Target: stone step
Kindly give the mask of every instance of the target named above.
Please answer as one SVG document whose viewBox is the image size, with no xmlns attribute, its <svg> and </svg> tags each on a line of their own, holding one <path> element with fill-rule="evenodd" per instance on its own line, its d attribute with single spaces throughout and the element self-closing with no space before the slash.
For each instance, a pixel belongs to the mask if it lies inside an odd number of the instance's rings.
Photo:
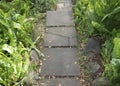
<svg viewBox="0 0 120 86">
<path fill-rule="evenodd" d="M 73 12 L 72 5 L 71 3 L 67 3 L 61 2 L 62 3 L 58 3 L 57 6 L 57 11 L 69 11 Z"/>
<path fill-rule="evenodd" d="M 76 79 L 69 78 L 71 79 L 67 78 L 63 78 L 65 79 L 47 79 L 42 82 L 40 82 L 40 86 L 82 86 L 80 82 L 80 80 Z"/>
<path fill-rule="evenodd" d="M 46 26 L 75 26 L 74 21 L 74 19 L 73 12 L 69 11 L 47 11 L 46 24 Z"/>
<path fill-rule="evenodd" d="M 80 75 L 80 71 L 79 60 L 78 53 L 76 48 L 46 48 L 44 49 L 45 59 L 47 60 L 43 61 L 43 65 L 42 66 L 40 75 L 51 76 L 78 76 Z"/>
<path fill-rule="evenodd" d="M 45 46 L 77 46 L 76 31 L 74 27 L 47 27 L 45 30 L 44 45 Z"/>
</svg>

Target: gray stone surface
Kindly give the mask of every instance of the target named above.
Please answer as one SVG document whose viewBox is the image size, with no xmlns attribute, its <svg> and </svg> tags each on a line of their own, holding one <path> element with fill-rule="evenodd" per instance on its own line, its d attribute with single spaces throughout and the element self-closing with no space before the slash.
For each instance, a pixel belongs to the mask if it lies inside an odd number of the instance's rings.
<svg viewBox="0 0 120 86">
<path fill-rule="evenodd" d="M 83 50 L 83 55 L 87 57 L 86 59 L 89 60 L 90 59 L 94 59 L 92 58 L 96 57 L 97 53 L 99 55 L 101 51 L 101 46 L 100 39 L 96 38 L 90 38 L 87 43 Z"/>
<path fill-rule="evenodd" d="M 73 13 L 70 11 L 47 11 L 46 25 L 47 26 L 74 26 L 74 20 Z"/>
<path fill-rule="evenodd" d="M 79 80 L 77 79 L 69 79 L 65 78 L 63 79 L 47 79 L 42 83 L 40 83 L 40 86 L 82 86 Z"/>
<path fill-rule="evenodd" d="M 77 55 L 78 53 L 76 48 L 45 48 L 44 52 L 46 60 L 44 62 L 43 60 L 43 64 L 42 66 L 41 73 L 39 74 L 43 75 L 47 75 L 62 76 L 79 76 L 80 74 L 80 67 L 78 62 L 80 61 L 78 60 L 79 58 Z"/>
<path fill-rule="evenodd" d="M 73 12 L 72 5 L 71 3 L 58 3 L 57 6 L 57 11 L 68 11 Z"/>
<path fill-rule="evenodd" d="M 33 86 L 34 83 L 36 83 L 36 81 L 39 77 L 39 73 L 38 75 L 33 69 L 31 72 L 30 70 L 30 73 L 26 76 L 24 81 L 25 85 L 26 86 Z"/>
<path fill-rule="evenodd" d="M 67 37 L 71 37 L 69 38 L 74 37 L 76 37 L 76 31 L 74 27 L 47 27 L 46 31 L 44 32 L 56 34 L 57 35 L 65 37 L 63 36 Z"/>
<path fill-rule="evenodd" d="M 77 38 L 75 37 L 73 37 L 69 39 L 69 45 L 72 46 L 77 46 L 78 45 L 77 42 Z"/>
<path fill-rule="evenodd" d="M 99 54 L 100 52 L 101 47 L 100 49 L 101 45 L 100 40 L 96 38 L 90 38 L 87 43 L 83 51 L 83 54 L 87 56 L 90 56 L 88 55 L 91 51 L 92 52 L 96 54 Z"/>
<path fill-rule="evenodd" d="M 87 66 L 88 64 L 88 69 L 91 73 L 92 74 L 96 73 L 99 69 L 100 67 L 100 65 L 96 62 L 88 62 Z"/>
<path fill-rule="evenodd" d="M 103 78 L 99 78 L 94 80 L 93 81 L 91 85 L 92 86 L 110 86 L 110 84 L 107 78 L 101 77 Z"/>
<path fill-rule="evenodd" d="M 49 27 L 45 30 L 44 45 L 45 46 L 77 46 L 76 32 L 74 27 Z"/>
<path fill-rule="evenodd" d="M 45 33 L 44 44 L 44 46 L 68 46 L 68 38 L 56 35 L 47 33 Z"/>
</svg>

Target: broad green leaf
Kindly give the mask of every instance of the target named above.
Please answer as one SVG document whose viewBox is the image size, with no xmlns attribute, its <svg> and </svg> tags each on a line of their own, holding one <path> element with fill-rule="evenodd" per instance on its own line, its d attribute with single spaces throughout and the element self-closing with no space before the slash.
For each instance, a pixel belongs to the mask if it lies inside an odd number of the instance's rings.
<svg viewBox="0 0 120 86">
<path fill-rule="evenodd" d="M 13 22 L 13 28 L 21 29 L 22 30 L 23 29 L 21 24 L 19 23 Z"/>
<path fill-rule="evenodd" d="M 113 54 L 113 58 L 119 58 L 120 60 L 120 38 L 114 38 L 114 43 Z"/>
</svg>

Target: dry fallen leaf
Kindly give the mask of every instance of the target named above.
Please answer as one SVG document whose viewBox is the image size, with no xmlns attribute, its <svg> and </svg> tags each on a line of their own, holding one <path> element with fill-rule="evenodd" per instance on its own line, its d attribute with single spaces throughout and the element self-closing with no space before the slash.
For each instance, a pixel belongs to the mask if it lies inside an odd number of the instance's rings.
<svg viewBox="0 0 120 86">
<path fill-rule="evenodd" d="M 46 56 L 49 57 L 51 56 Z"/>
<path fill-rule="evenodd" d="M 41 59 L 39 63 L 40 65 L 41 66 L 42 66 L 42 62 Z"/>
<path fill-rule="evenodd" d="M 85 82 L 85 80 L 83 79 L 81 79 L 80 82 Z"/>
<path fill-rule="evenodd" d="M 52 41 L 49 41 L 50 44 Z"/>
<path fill-rule="evenodd" d="M 55 76 L 52 76 L 53 79 L 55 79 Z"/>
<path fill-rule="evenodd" d="M 53 46 L 48 46 L 48 48 L 51 48 Z"/>
<path fill-rule="evenodd" d="M 86 43 L 82 43 L 80 44 L 83 49 L 85 45 L 85 44 Z"/>
<path fill-rule="evenodd" d="M 45 86 L 45 83 L 39 83 L 43 86 Z"/>
<path fill-rule="evenodd" d="M 39 68 L 39 73 L 41 73 L 41 68 Z"/>
<path fill-rule="evenodd" d="M 79 62 L 74 62 L 74 64 L 77 64 Z"/>
<path fill-rule="evenodd" d="M 80 78 L 76 77 L 77 80 L 80 80 L 78 79 Z"/>
<path fill-rule="evenodd" d="M 58 86 L 62 86 L 63 85 L 59 83 Z"/>
</svg>

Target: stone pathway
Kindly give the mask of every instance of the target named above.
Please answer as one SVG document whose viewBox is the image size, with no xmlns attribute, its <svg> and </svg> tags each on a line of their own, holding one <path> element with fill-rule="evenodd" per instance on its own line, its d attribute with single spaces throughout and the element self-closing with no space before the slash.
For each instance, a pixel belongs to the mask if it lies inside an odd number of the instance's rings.
<svg viewBox="0 0 120 86">
<path fill-rule="evenodd" d="M 43 61 L 43 65 L 42 66 L 40 75 L 45 77 L 46 78 L 42 81 L 40 86 L 81 86 L 79 78 L 80 74 L 80 69 L 78 53 L 77 47 L 77 43 L 75 27 L 73 13 L 71 0 L 58 0 L 57 9 L 56 11 L 49 11 L 47 12 L 46 25 L 44 43 L 44 49 L 45 59 L 47 59 Z"/>
</svg>

